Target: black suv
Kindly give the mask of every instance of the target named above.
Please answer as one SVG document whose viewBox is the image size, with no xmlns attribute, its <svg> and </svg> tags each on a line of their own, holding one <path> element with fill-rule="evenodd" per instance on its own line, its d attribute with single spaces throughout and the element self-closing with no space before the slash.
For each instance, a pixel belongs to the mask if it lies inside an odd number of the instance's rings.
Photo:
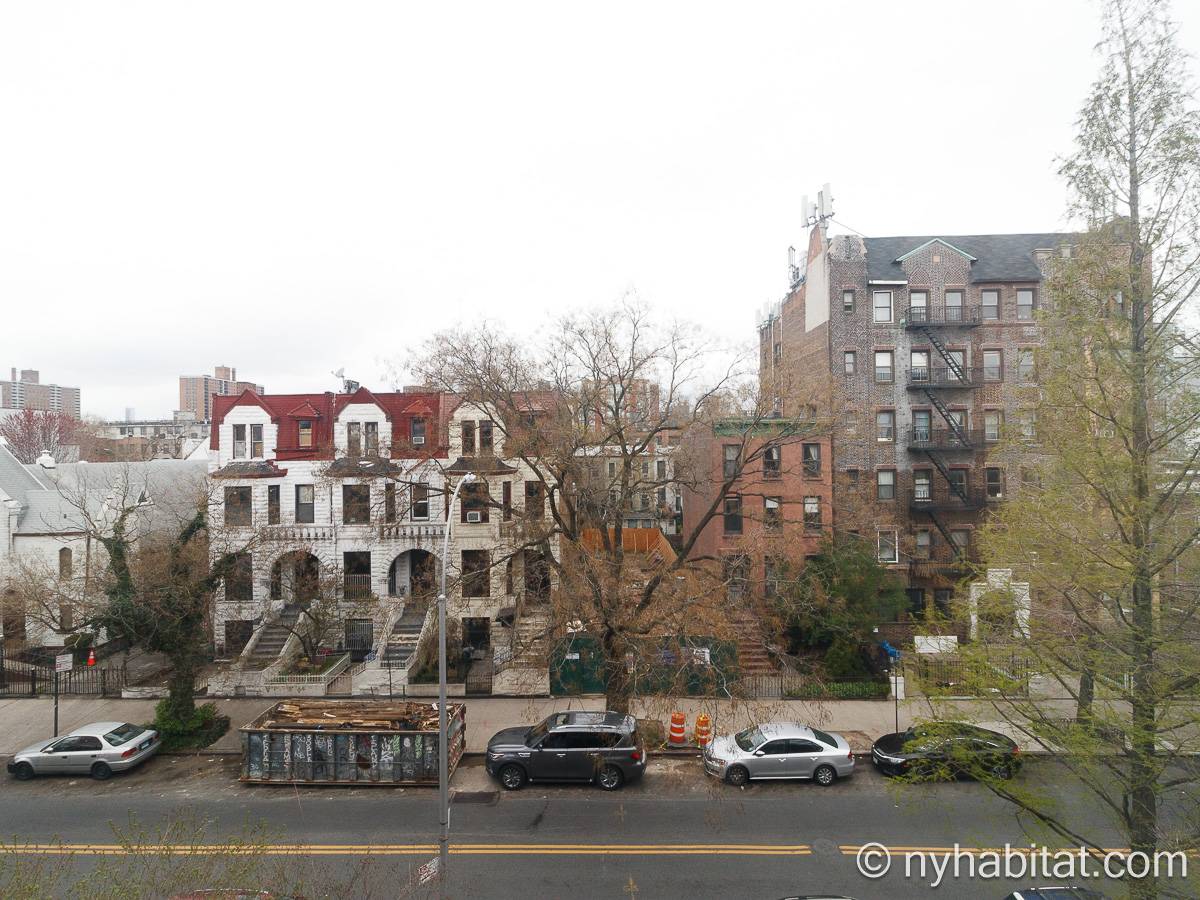
<svg viewBox="0 0 1200 900">
<path fill-rule="evenodd" d="M 554 713 L 535 726 L 504 729 L 492 737 L 488 744 L 486 766 L 488 773 L 497 777 L 506 789 L 517 790 L 528 781 L 570 781 L 593 782 L 606 790 L 616 790 L 626 782 L 640 778 L 645 770 L 646 754 L 633 717 L 610 712 L 580 712 Z"/>
</svg>

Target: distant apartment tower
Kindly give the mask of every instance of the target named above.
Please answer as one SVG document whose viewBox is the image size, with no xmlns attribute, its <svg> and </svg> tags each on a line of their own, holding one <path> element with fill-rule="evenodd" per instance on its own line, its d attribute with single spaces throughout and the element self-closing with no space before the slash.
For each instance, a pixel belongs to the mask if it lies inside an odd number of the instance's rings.
<svg viewBox="0 0 1200 900">
<path fill-rule="evenodd" d="M 18 370 L 14 367 L 9 381 L 0 381 L 0 407 L 18 409 L 26 408 L 64 412 L 76 418 L 81 416 L 80 388 L 74 387 L 66 387 L 58 385 L 40 383 L 38 370 Z"/>
<path fill-rule="evenodd" d="M 260 394 L 265 393 L 265 387 L 255 383 L 237 380 L 236 368 L 216 366 L 213 376 L 180 376 L 180 410 L 192 412 L 197 421 L 210 421 L 212 417 L 212 396 L 217 395 L 238 395 L 248 389 Z"/>
</svg>

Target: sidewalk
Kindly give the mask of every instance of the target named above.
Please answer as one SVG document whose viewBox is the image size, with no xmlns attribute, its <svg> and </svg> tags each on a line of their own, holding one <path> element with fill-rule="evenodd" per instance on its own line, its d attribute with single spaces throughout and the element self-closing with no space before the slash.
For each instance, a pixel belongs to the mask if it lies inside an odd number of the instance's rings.
<svg viewBox="0 0 1200 900">
<path fill-rule="evenodd" d="M 636 700 L 632 711 L 637 717 L 657 719 L 666 725 L 673 710 L 685 713 L 689 740 L 697 714 L 709 714 L 715 733 L 728 733 L 762 721 L 794 721 L 845 734 L 855 752 L 866 752 L 877 737 L 895 730 L 897 707 L 892 701 L 734 701 L 705 698 L 648 698 Z M 467 698 L 467 753 L 483 753 L 489 738 L 502 728 L 539 721 L 556 710 L 604 710 L 603 696 L 563 698 Z M 0 756 L 10 756 L 22 749 L 52 735 L 53 699 L 0 698 Z M 140 724 L 152 720 L 156 700 L 105 699 L 89 697 L 60 698 L 59 729 L 60 735 L 88 723 L 99 721 L 128 721 Z M 240 753 L 239 728 L 279 701 L 272 698 L 232 699 L 213 698 L 220 712 L 231 717 L 231 730 L 206 751 Z M 944 710 L 951 706 L 983 726 L 1011 735 L 1025 751 L 1039 749 L 1005 723 L 995 721 L 996 714 L 987 703 L 976 701 L 943 701 L 938 705 Z M 899 728 L 907 728 L 915 718 L 931 717 L 930 706 L 921 698 L 898 703 Z"/>
</svg>

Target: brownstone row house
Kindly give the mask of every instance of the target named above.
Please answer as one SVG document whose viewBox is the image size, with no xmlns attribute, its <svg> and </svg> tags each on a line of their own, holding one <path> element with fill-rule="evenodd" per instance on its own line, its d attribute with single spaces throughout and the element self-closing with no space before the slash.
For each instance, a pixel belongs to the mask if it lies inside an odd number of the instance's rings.
<svg viewBox="0 0 1200 900">
<path fill-rule="evenodd" d="M 1052 257 L 1070 254 L 1072 235 L 1051 233 L 959 236 L 937 235 L 874 238 L 851 235 L 828 236 L 823 221 L 812 227 L 805 266 L 794 266 L 789 294 L 768 309 L 759 326 L 761 387 L 775 398 L 782 416 L 797 414 L 792 398 L 801 397 L 831 421 L 829 456 L 833 479 L 830 519 L 839 532 L 854 532 L 875 543 L 879 560 L 903 575 L 908 589 L 910 617 L 918 619 L 937 609 L 948 613 L 955 586 L 974 554 L 975 531 L 1021 475 L 1023 458 L 1036 447 L 995 452 L 1003 434 L 1017 434 L 1034 443 L 1037 425 L 1027 408 L 1036 389 L 1033 351 L 1041 339 L 1035 315 L 1042 298 L 1043 273 Z"/>
</svg>

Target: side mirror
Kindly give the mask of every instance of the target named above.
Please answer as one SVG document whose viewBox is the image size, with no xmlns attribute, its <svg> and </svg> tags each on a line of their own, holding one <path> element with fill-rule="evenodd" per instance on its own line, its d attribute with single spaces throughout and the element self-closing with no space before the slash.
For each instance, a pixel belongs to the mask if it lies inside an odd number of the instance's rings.
<svg viewBox="0 0 1200 900">
<path fill-rule="evenodd" d="M 764 751 L 760 749 L 759 750 L 755 750 L 753 755 L 756 757 L 761 757 L 765 755 Z"/>
</svg>

